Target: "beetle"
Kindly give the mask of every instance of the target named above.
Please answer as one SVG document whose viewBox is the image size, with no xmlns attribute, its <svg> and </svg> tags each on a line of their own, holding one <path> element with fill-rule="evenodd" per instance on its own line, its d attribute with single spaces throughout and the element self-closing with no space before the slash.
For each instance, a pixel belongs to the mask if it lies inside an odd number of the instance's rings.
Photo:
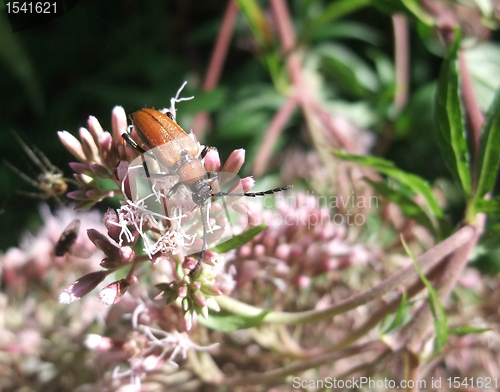
<svg viewBox="0 0 500 392">
<path fill-rule="evenodd" d="M 210 149 L 206 147 L 200 153 L 198 143 L 188 137 L 187 133 L 177 124 L 171 112 L 163 113 L 154 109 L 144 108 L 132 114 L 131 119 L 135 130 L 145 148 L 149 150 L 154 148 L 156 152 L 155 156 L 161 165 L 165 166 L 171 173 L 178 175 L 179 180 L 169 191 L 167 197 L 171 196 L 183 185 L 192 192 L 192 201 L 200 207 L 203 231 L 202 246 L 198 260 L 194 268 L 188 273 L 191 277 L 198 269 L 204 256 L 207 245 L 206 237 L 207 235 L 206 204 L 209 199 L 224 196 L 241 196 L 252 197 L 268 195 L 281 191 L 291 189 L 291 185 L 260 192 L 244 193 L 236 193 L 222 192 L 212 193 L 210 182 L 216 173 L 206 173 L 202 160 Z M 128 133 L 123 133 L 122 138 L 131 146 L 142 154 L 147 154 L 146 150 L 137 144 Z M 150 175 L 145 166 L 146 175 Z"/>
</svg>

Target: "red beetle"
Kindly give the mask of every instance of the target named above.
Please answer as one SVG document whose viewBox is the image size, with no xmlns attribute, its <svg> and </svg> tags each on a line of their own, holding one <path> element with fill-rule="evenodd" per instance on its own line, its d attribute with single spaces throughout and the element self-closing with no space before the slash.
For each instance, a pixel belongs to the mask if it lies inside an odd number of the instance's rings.
<svg viewBox="0 0 500 392">
<path fill-rule="evenodd" d="M 172 113 L 168 112 L 166 114 L 152 109 L 144 108 L 132 114 L 131 118 L 134 128 L 146 149 L 155 149 L 155 156 L 170 172 L 179 175 L 179 182 L 170 189 L 168 196 L 172 196 L 182 184 L 191 190 L 193 202 L 200 206 L 203 230 L 203 243 L 199 258 L 195 267 L 190 271 L 189 275 L 193 275 L 197 270 L 204 256 L 207 245 L 206 241 L 207 227 L 205 207 L 210 197 L 233 196 L 244 196 L 251 197 L 268 195 L 284 190 L 290 189 L 294 186 L 287 186 L 261 192 L 249 193 L 234 193 L 220 192 L 213 194 L 209 181 L 217 175 L 206 172 L 202 160 L 208 151 L 206 147 L 199 155 L 199 146 L 193 139 L 189 138 L 186 132 L 176 123 Z M 134 148 L 142 154 L 147 152 L 135 142 L 129 134 L 125 133 L 121 136 Z"/>
</svg>

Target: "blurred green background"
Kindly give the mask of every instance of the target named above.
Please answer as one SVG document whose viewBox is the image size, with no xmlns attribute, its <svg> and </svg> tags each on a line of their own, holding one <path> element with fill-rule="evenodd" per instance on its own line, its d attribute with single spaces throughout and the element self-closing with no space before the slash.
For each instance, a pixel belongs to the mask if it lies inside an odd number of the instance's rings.
<svg viewBox="0 0 500 392">
<path fill-rule="evenodd" d="M 12 128 L 27 142 L 43 151 L 53 163 L 70 176 L 67 163 L 74 160 L 59 141 L 55 131 L 66 130 L 76 135 L 80 126 L 86 127 L 88 115 L 96 116 L 105 130 L 110 130 L 112 108 L 120 104 L 129 114 L 143 107 L 161 108 L 169 106 L 170 99 L 185 79 L 189 83 L 182 96 L 196 95 L 196 100 L 178 104 L 178 121 L 186 130 L 190 130 L 193 117 L 199 111 L 209 112 L 213 121 L 203 142 L 217 147 L 223 160 L 235 148 L 247 148 L 247 164 L 251 162 L 271 119 L 285 99 L 277 90 L 263 59 L 266 54 L 281 56 L 276 31 L 266 49 L 259 48 L 245 19 L 240 14 L 218 88 L 209 93 L 202 91 L 201 86 L 227 2 L 223 1 L 123 1 L 81 1 L 65 15 L 47 23 L 15 33 L 11 31 L 3 4 L 0 17 L 0 145 L 2 157 L 32 177 L 36 177 L 36 169 L 10 134 Z M 324 96 L 332 113 L 342 113 L 357 125 L 380 135 L 375 151 L 393 161 L 402 169 L 421 175 L 431 181 L 449 178 L 434 141 L 432 103 L 434 86 L 445 49 L 421 22 L 410 17 L 410 98 L 405 110 L 397 111 L 393 105 L 394 88 L 393 33 L 390 14 L 403 8 L 399 1 L 375 1 L 331 22 L 320 19 L 334 2 L 314 0 L 288 2 L 299 41 L 306 50 L 306 65 L 319 76 L 318 94 Z M 16 190 L 34 191 L 3 165 L 0 168 L 1 250 L 14 245 L 24 228 L 34 228 L 39 222 L 37 206 L 41 201 L 16 194 Z M 489 97 L 500 82 L 500 48 L 491 42 L 490 47 L 478 46 L 475 57 L 477 80 L 483 80 L 481 98 L 487 107 Z M 308 148 L 299 112 L 288 125 L 278 144 L 281 149 L 294 146 Z M 267 8 L 267 1 L 256 2 Z M 454 199 L 452 187 L 448 198 Z M 488 60 L 481 61 L 486 52 Z"/>
</svg>

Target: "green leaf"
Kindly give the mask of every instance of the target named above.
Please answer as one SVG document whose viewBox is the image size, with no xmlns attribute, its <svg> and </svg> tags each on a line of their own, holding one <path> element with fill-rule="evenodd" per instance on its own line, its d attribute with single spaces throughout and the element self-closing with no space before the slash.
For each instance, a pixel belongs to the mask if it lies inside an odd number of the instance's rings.
<svg viewBox="0 0 500 392">
<path fill-rule="evenodd" d="M 264 134 L 274 114 L 285 102 L 286 98 L 268 85 L 255 84 L 241 89 L 234 95 L 229 97 L 225 110 L 220 113 L 218 118 L 219 124 L 217 136 L 222 138 L 233 139 L 244 136 L 247 137 L 257 137 Z"/>
<path fill-rule="evenodd" d="M 500 162 L 500 89 L 499 89 L 493 102 L 487 113 L 481 132 L 480 150 L 478 156 L 478 165 L 479 171 L 478 176 L 479 180 L 475 195 L 477 199 L 482 199 L 485 195 L 493 190 L 496 180 Z"/>
<path fill-rule="evenodd" d="M 469 326 L 463 326 L 461 327 L 453 328 L 449 330 L 449 333 L 454 335 L 463 336 L 469 334 L 476 334 L 486 332 L 492 330 L 491 328 L 484 328 Z"/>
<path fill-rule="evenodd" d="M 242 14 L 248 23 L 254 37 L 256 39 L 260 46 L 265 47 L 269 45 L 271 41 L 272 33 L 269 27 L 269 24 L 266 18 L 265 13 L 257 1 L 253 0 L 236 0 L 239 10 Z"/>
<path fill-rule="evenodd" d="M 435 26 L 435 21 L 434 17 L 427 12 L 425 10 L 420 4 L 419 0 L 402 0 L 402 2 L 409 11 L 418 19 L 425 24 L 429 26 Z"/>
<path fill-rule="evenodd" d="M 330 39 L 334 40 L 345 39 L 350 39 L 359 40 L 379 47 L 383 42 L 383 36 L 378 30 L 366 24 L 352 21 L 344 22 L 339 20 L 338 22 L 321 27 L 311 36 L 310 40 L 325 40 Z"/>
<path fill-rule="evenodd" d="M 448 332 L 447 317 L 441 304 L 438 296 L 434 288 L 420 268 L 414 256 L 404 240 L 403 236 L 401 236 L 401 241 L 407 253 L 412 259 L 416 270 L 420 278 L 428 290 L 429 294 L 428 301 L 433 315 L 436 334 L 436 340 L 435 345 L 438 352 L 443 348 L 448 338 Z"/>
<path fill-rule="evenodd" d="M 250 316 L 236 315 L 225 311 L 215 312 L 210 311 L 208 319 L 205 319 L 201 317 L 198 318 L 198 322 L 208 328 L 219 331 L 226 332 L 232 332 L 238 330 L 254 327 L 260 324 L 264 318 L 270 311 L 269 310 L 265 310 L 255 316 Z"/>
<path fill-rule="evenodd" d="M 395 167 L 393 163 L 382 158 L 370 156 L 362 156 L 344 153 L 339 151 L 334 151 L 334 154 L 341 159 L 351 161 L 371 168 L 396 180 L 410 189 L 417 194 L 422 196 L 431 215 L 440 219 L 443 215 L 443 212 L 433 194 L 429 185 L 426 181 L 419 177 L 410 173 L 405 172 Z"/>
<path fill-rule="evenodd" d="M 311 34 L 317 29 L 332 22 L 341 18 L 366 6 L 370 5 L 371 0 L 338 0 L 330 3 L 320 14 L 317 18 L 310 20 L 306 27 L 304 36 L 307 37 Z"/>
<path fill-rule="evenodd" d="M 253 227 L 246 231 L 240 234 L 233 237 L 227 241 L 221 244 L 211 248 L 211 250 L 217 253 L 224 253 L 230 251 L 230 250 L 239 248 L 246 243 L 252 240 L 256 236 L 264 230 L 266 226 L 263 222 L 261 225 Z"/>
<path fill-rule="evenodd" d="M 438 82 L 436 98 L 436 121 L 438 126 L 437 141 L 452 174 L 459 183 L 466 195 L 470 195 L 471 191 L 471 182 L 469 166 L 469 152 L 465 135 L 465 129 L 464 120 L 460 96 L 460 89 L 458 65 L 458 55 L 460 43 L 460 34 L 457 29 L 455 32 L 456 37 L 443 64 Z"/>
<path fill-rule="evenodd" d="M 383 332 L 383 334 L 386 334 L 403 324 L 404 319 L 405 311 L 409 304 L 407 301 L 407 295 L 405 291 L 403 291 L 402 294 L 400 305 L 399 304 L 397 311 L 396 309 L 396 314 L 392 322 Z"/>
<path fill-rule="evenodd" d="M 481 212 L 485 213 L 489 215 L 500 215 L 500 197 L 495 197 L 495 198 L 488 200 L 480 199 L 475 202 L 475 209 L 477 212 Z"/>
<path fill-rule="evenodd" d="M 376 191 L 378 193 L 384 196 L 390 201 L 399 206 L 405 215 L 413 219 L 431 231 L 437 237 L 439 234 L 436 226 L 422 207 L 415 202 L 401 190 L 394 189 L 384 182 L 376 182 L 365 178 L 365 181 L 369 182 Z"/>
<path fill-rule="evenodd" d="M 342 88 L 345 93 L 358 98 L 362 98 L 366 96 L 368 92 L 374 93 L 378 91 L 380 86 L 375 72 L 365 61 L 343 45 L 332 44 L 331 43 L 319 45 L 316 51 L 322 58 L 323 68 L 326 75 L 335 81 L 338 86 Z"/>
<path fill-rule="evenodd" d="M 289 83 L 287 80 L 286 73 L 282 72 L 282 60 L 278 52 L 272 50 L 272 47 L 274 38 L 273 31 L 267 18 L 264 10 L 256 0 L 236 0 L 240 12 L 246 20 L 255 39 L 262 49 L 262 53 L 261 57 L 263 62 L 266 66 L 277 90 L 282 92 L 286 91 Z"/>
</svg>

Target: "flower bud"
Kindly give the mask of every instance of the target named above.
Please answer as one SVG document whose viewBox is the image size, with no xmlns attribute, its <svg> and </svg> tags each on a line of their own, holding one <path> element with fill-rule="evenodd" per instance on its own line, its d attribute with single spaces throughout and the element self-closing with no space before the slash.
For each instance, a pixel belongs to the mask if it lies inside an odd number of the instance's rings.
<svg viewBox="0 0 500 392">
<path fill-rule="evenodd" d="M 95 142 L 97 142 L 101 134 L 104 132 L 102 127 L 97 119 L 93 116 L 89 116 L 87 124 L 90 132 Z"/>
<path fill-rule="evenodd" d="M 64 304 L 68 304 L 74 301 L 79 299 L 94 289 L 97 285 L 103 281 L 110 272 L 111 271 L 97 271 L 85 275 L 66 288 L 63 293 L 60 294 L 59 298 L 59 302 Z"/>
<path fill-rule="evenodd" d="M 75 158 L 81 162 L 85 162 L 86 160 L 81 143 L 78 139 L 66 131 L 62 131 L 57 133 L 61 141 L 66 148 Z"/>
<path fill-rule="evenodd" d="M 188 313 L 186 312 L 184 316 L 185 327 L 186 331 L 190 331 L 192 327 L 193 323 L 193 315 L 192 313 Z"/>
<path fill-rule="evenodd" d="M 218 152 L 216 149 L 210 149 L 204 159 L 204 163 L 205 169 L 208 172 L 219 172 L 221 164 Z"/>
<path fill-rule="evenodd" d="M 124 247 L 120 247 L 119 251 L 120 257 L 120 261 L 121 259 L 122 263 L 127 264 L 131 262 L 135 257 L 135 251 L 131 248 L 127 246 L 122 246 Z"/>
<path fill-rule="evenodd" d="M 202 308 L 198 310 L 198 313 L 201 314 L 204 319 L 208 319 L 209 315 L 208 311 L 208 307 L 207 306 L 203 306 Z"/>
<path fill-rule="evenodd" d="M 111 176 L 111 174 L 106 167 L 100 164 L 94 163 L 90 163 L 89 166 L 93 173 L 97 176 L 103 178 L 110 178 Z"/>
<path fill-rule="evenodd" d="M 84 200 L 86 201 L 82 201 L 78 202 L 74 208 L 74 210 L 87 210 L 93 207 L 96 203 L 95 201 L 91 200 Z"/>
<path fill-rule="evenodd" d="M 207 307 L 211 307 L 209 308 L 216 312 L 220 312 L 221 310 L 219 305 L 215 299 L 211 297 L 207 298 Z"/>
<path fill-rule="evenodd" d="M 117 152 L 113 145 L 113 140 L 111 135 L 109 132 L 105 132 L 99 136 L 98 143 L 100 153 L 103 160 L 104 165 L 109 169 L 115 169 L 117 158 L 118 160 Z"/>
<path fill-rule="evenodd" d="M 88 334 L 85 339 L 84 343 L 87 349 L 95 351 L 102 352 L 110 351 L 113 347 L 113 341 L 108 337 L 104 337 L 100 335 L 94 334 Z"/>
<path fill-rule="evenodd" d="M 92 136 L 88 130 L 82 127 L 79 131 L 81 142 L 82 148 L 86 158 L 86 162 L 100 162 L 100 158 L 98 153 L 98 149 L 96 144 L 92 137 Z"/>
<path fill-rule="evenodd" d="M 106 257 L 101 261 L 100 266 L 106 269 L 108 269 L 113 270 L 118 269 L 124 266 L 122 262 L 120 260 L 112 258 Z"/>
<path fill-rule="evenodd" d="M 88 187 L 93 188 L 97 188 L 97 186 L 95 183 L 93 178 L 84 174 L 74 174 L 74 177 L 79 183 L 88 188 Z"/>
<path fill-rule="evenodd" d="M 138 284 L 138 279 L 135 275 L 131 275 L 126 278 L 126 281 L 130 288 Z"/>
<path fill-rule="evenodd" d="M 226 161 L 221 171 L 224 172 L 232 173 L 236 174 L 240 170 L 244 163 L 245 159 L 245 150 L 243 149 L 239 149 L 232 152 Z"/>
<path fill-rule="evenodd" d="M 67 193 L 67 196 L 72 199 L 82 201 L 87 200 L 89 199 L 86 194 L 86 191 L 82 190 L 78 190 L 76 191 L 72 191 Z"/>
<path fill-rule="evenodd" d="M 100 201 L 107 197 L 109 197 L 113 196 L 113 191 L 106 191 L 98 189 L 93 189 L 86 192 L 86 196 L 90 199 L 96 201 Z"/>
<path fill-rule="evenodd" d="M 242 259 L 250 257 L 251 255 L 252 250 L 250 246 L 245 244 L 238 249 L 237 254 L 238 252 L 238 257 Z"/>
<path fill-rule="evenodd" d="M 196 291 L 192 296 L 192 298 L 197 305 L 201 307 L 205 307 L 206 305 L 206 299 L 202 292 L 200 291 Z"/>
<path fill-rule="evenodd" d="M 92 170 L 91 170 L 89 165 L 84 163 L 76 162 L 70 162 L 69 165 L 73 171 L 74 171 L 81 174 L 91 175 L 92 174 Z"/>
<path fill-rule="evenodd" d="M 113 108 L 112 115 L 112 130 L 114 143 L 117 145 L 121 143 L 121 135 L 127 131 L 127 119 L 126 114 L 124 110 L 121 106 L 117 106 Z"/>
<path fill-rule="evenodd" d="M 285 243 L 281 244 L 279 244 L 276 248 L 275 255 L 276 253 L 276 257 L 282 260 L 287 261 L 290 255 L 291 251 L 290 245 Z"/>
<path fill-rule="evenodd" d="M 191 301 L 187 298 L 183 298 L 182 302 L 181 300 L 181 305 L 184 312 L 188 312 L 191 307 Z"/>
<path fill-rule="evenodd" d="M 266 251 L 264 245 L 260 244 L 256 244 L 258 245 L 255 245 L 253 250 L 254 256 L 257 259 L 265 255 Z"/>
<path fill-rule="evenodd" d="M 243 201 L 238 201 L 231 204 L 231 208 L 238 213 L 243 215 L 245 216 L 249 214 L 250 212 L 248 205 Z"/>
<path fill-rule="evenodd" d="M 101 302 L 108 306 L 115 304 L 120 301 L 120 300 L 126 292 L 129 287 L 137 282 L 137 277 L 133 277 L 136 279 L 122 279 L 114 282 L 110 284 L 101 290 L 99 294 L 99 298 Z"/>
<path fill-rule="evenodd" d="M 104 224 L 108 231 L 108 236 L 118 243 L 120 238 L 121 230 L 122 230 L 120 226 L 118 226 L 119 220 L 118 216 L 115 210 L 109 207 L 104 216 Z"/>
<path fill-rule="evenodd" d="M 180 287 L 179 287 L 177 292 L 177 296 L 181 298 L 186 298 L 187 296 L 187 290 L 186 286 L 182 286 Z"/>
<path fill-rule="evenodd" d="M 308 276 L 304 275 L 300 275 L 295 278 L 295 282 L 296 286 L 302 289 L 309 287 L 311 283 L 311 278 Z"/>
<path fill-rule="evenodd" d="M 87 232 L 89 238 L 96 246 L 98 248 L 104 252 L 108 256 L 116 259 L 120 259 L 120 254 L 119 249 L 116 245 L 112 244 L 108 238 L 104 235 L 95 229 L 88 229 Z"/>
<path fill-rule="evenodd" d="M 182 265 L 183 269 L 191 270 L 196 266 L 197 260 L 191 257 L 186 257 Z"/>
<path fill-rule="evenodd" d="M 201 290 L 204 294 L 212 296 L 218 296 L 222 294 L 222 293 L 218 288 L 211 284 L 204 284 L 201 286 Z"/>
<path fill-rule="evenodd" d="M 247 192 L 251 190 L 255 185 L 255 180 L 252 178 L 254 177 L 246 177 L 240 180 L 240 184 L 243 189 L 243 192 Z"/>
</svg>

